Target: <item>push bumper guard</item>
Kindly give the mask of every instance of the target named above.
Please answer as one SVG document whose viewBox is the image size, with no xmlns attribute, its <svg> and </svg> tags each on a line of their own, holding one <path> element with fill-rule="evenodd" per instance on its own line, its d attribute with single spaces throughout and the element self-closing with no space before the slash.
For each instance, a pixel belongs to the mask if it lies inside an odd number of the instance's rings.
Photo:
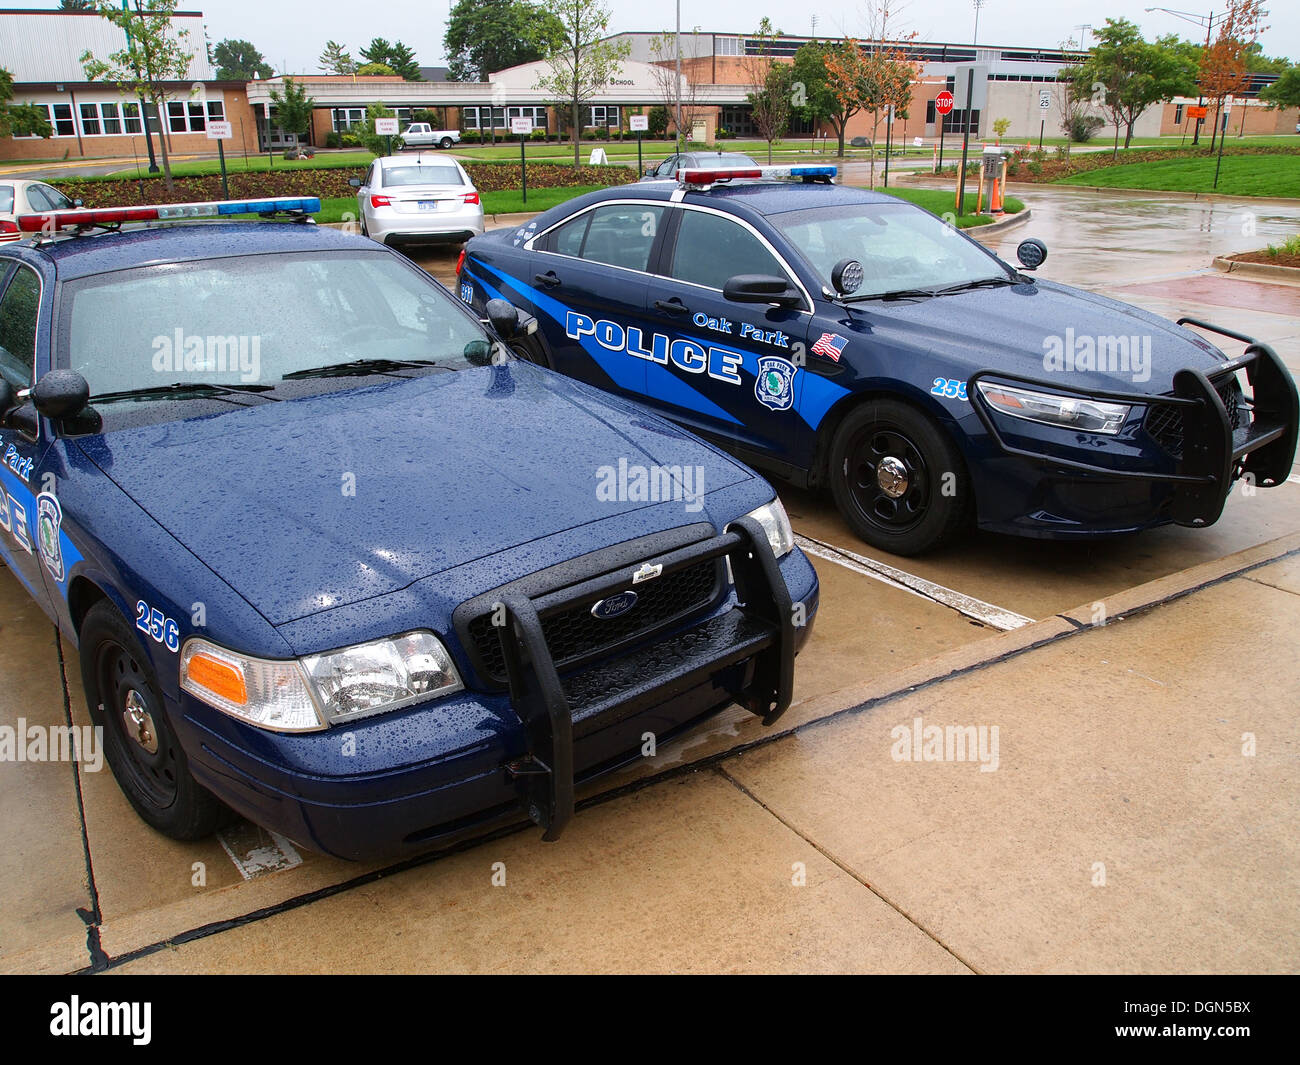
<svg viewBox="0 0 1300 1065">
<path fill-rule="evenodd" d="M 994 421 L 992 409 L 976 385 L 985 379 L 1043 388 L 1043 380 L 986 369 L 974 373 L 967 383 L 967 396 L 997 447 L 1006 454 L 1059 467 L 1120 479 L 1173 484 L 1171 512 L 1175 524 L 1201 527 L 1211 525 L 1220 517 L 1234 479 L 1248 473 L 1261 488 L 1283 484 L 1289 476 L 1296 448 L 1300 406 L 1294 379 L 1271 347 L 1251 337 L 1193 318 L 1180 318 L 1177 324 L 1195 326 L 1247 344 L 1245 353 L 1207 372 L 1188 367 L 1174 373 L 1174 395 L 1157 396 L 1141 393 L 1078 391 L 1050 386 L 1052 393 L 1149 407 L 1154 403 L 1180 407 L 1183 419 L 1183 454 L 1173 473 L 1124 470 L 1062 458 L 1048 452 L 1016 447 L 1005 440 Z M 1251 390 L 1243 408 L 1251 414 L 1251 424 L 1235 433 L 1215 384 L 1244 368 Z"/>
<path fill-rule="evenodd" d="M 615 571 L 535 598 L 512 592 L 501 598 L 505 623 L 497 628 L 506 666 L 511 701 L 527 732 L 530 754 L 505 766 L 520 792 L 528 816 L 544 830 L 543 840 L 555 841 L 574 814 L 574 729 L 621 720 L 688 690 L 719 671 L 752 659 L 746 682 L 732 696 L 769 726 L 785 712 L 791 702 L 796 633 L 791 597 L 765 532 L 753 518 L 743 517 L 722 534 L 644 561 L 663 568 L 663 575 L 711 559 L 728 558 L 740 607 L 699 624 L 676 641 L 671 637 L 651 645 L 641 657 L 635 651 L 591 670 L 594 683 L 562 683 L 544 636 L 542 620 L 582 601 L 601 599 L 631 587 L 631 570 Z"/>
</svg>

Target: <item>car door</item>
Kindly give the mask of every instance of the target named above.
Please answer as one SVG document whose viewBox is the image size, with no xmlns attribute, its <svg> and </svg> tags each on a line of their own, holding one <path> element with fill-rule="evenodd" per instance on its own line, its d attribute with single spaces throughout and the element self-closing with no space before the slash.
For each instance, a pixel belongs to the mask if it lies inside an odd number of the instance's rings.
<svg viewBox="0 0 1300 1065">
<path fill-rule="evenodd" d="M 39 421 L 29 403 L 17 411 L 11 409 L 0 422 L 0 555 L 32 595 L 48 609 L 46 590 L 42 579 L 38 533 L 41 486 L 38 474 L 45 443 L 40 439 Z M 0 375 L 15 392 L 32 387 L 36 378 L 36 343 L 42 291 L 41 277 L 30 266 L 19 264 L 0 268 Z"/>
<path fill-rule="evenodd" d="M 645 401 L 689 426 L 751 449 L 784 457 L 797 447 L 804 427 L 797 416 L 811 304 L 796 309 L 730 302 L 722 295 L 727 279 L 742 273 L 780 276 L 802 291 L 796 277 L 768 241 L 749 224 L 727 213 L 683 204 L 675 210 L 649 298 L 649 316 L 655 330 L 669 330 L 674 339 L 695 344 L 704 357 L 669 360 L 665 377 L 649 383 Z"/>
<path fill-rule="evenodd" d="M 533 243 L 533 253 L 527 260 L 533 276 L 522 280 L 529 285 L 533 312 L 537 314 L 556 370 L 606 389 L 641 398 L 646 388 L 646 368 L 657 358 L 667 359 L 667 337 L 656 340 L 646 318 L 647 271 L 658 251 L 666 203 L 628 200 L 600 203 L 544 233 Z"/>
<path fill-rule="evenodd" d="M 369 218 L 368 212 L 370 208 L 369 200 L 371 183 L 377 170 L 377 163 L 372 163 L 363 178 L 360 186 L 357 191 L 358 219 L 365 219 Z"/>
</svg>

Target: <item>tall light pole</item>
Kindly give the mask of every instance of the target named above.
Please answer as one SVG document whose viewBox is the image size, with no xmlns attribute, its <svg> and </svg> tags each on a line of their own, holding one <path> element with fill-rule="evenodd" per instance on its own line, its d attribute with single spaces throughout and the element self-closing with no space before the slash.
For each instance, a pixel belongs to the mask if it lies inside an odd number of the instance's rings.
<svg viewBox="0 0 1300 1065">
<path fill-rule="evenodd" d="M 1092 24 L 1081 24 L 1074 27 L 1080 31 L 1079 42 L 1080 51 L 1086 51 L 1086 43 L 1085 34 L 1093 29 Z"/>
<path fill-rule="evenodd" d="M 975 11 L 975 19 L 973 45 L 977 44 L 978 38 L 979 15 L 982 8 L 988 0 L 973 0 L 973 4 Z"/>
<path fill-rule="evenodd" d="M 675 108 L 676 146 L 678 155 L 682 152 L 683 146 L 681 97 L 681 59 L 680 36 L 681 19 L 680 14 L 680 0 L 676 2 L 675 56 L 676 71 L 675 94 L 676 99 Z"/>
<path fill-rule="evenodd" d="M 1170 14 L 1197 25 L 1203 25 L 1206 30 L 1205 47 L 1207 51 L 1210 46 L 1211 34 L 1214 27 L 1223 23 L 1228 17 L 1228 12 L 1221 12 L 1217 14 L 1211 12 L 1207 15 L 1201 15 L 1160 7 L 1149 7 L 1144 9 L 1148 13 L 1155 11 Z M 1203 119 L 1198 118 L 1194 131 L 1193 146 L 1199 144 L 1199 133 Z M 1198 107 L 1203 106 L 1204 102 L 1204 96 L 1201 92 L 1198 96 Z"/>
</svg>

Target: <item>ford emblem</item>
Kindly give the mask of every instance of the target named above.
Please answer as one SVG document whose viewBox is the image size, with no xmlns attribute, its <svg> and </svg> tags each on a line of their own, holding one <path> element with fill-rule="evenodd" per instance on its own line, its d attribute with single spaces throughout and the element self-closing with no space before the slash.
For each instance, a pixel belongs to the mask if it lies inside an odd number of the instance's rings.
<svg viewBox="0 0 1300 1065">
<path fill-rule="evenodd" d="M 591 607 L 591 614 L 599 620 L 610 620 L 621 616 L 629 611 L 636 604 L 638 597 L 635 592 L 629 590 L 621 592 L 597 602 Z"/>
</svg>

